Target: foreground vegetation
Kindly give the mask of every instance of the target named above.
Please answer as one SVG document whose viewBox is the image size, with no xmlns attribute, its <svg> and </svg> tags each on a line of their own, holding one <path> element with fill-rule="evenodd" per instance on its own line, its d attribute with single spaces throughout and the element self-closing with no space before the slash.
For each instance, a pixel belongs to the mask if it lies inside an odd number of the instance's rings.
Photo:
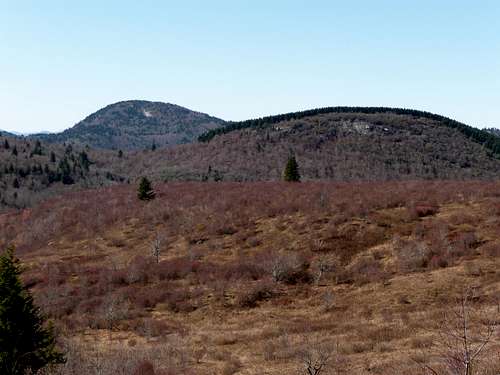
<svg viewBox="0 0 500 375">
<path fill-rule="evenodd" d="M 31 209 L 0 215 L 1 245 L 16 244 L 18 253 L 27 268 L 24 281 L 31 289 L 37 302 L 56 323 L 68 361 L 59 371 L 64 374 L 179 374 L 301 374 L 320 365 L 322 374 L 394 374 L 463 373 L 464 364 L 452 360 L 455 348 L 442 332 L 452 332 L 464 310 L 469 315 L 473 349 L 490 333 L 487 344 L 474 360 L 473 374 L 495 375 L 500 369 L 499 330 L 500 183 L 480 182 L 407 182 L 387 183 L 172 183 L 155 186 L 156 200 L 139 201 L 135 186 L 118 186 L 71 195 L 39 204 Z M 466 309 L 459 309 L 465 299 Z"/>
</svg>

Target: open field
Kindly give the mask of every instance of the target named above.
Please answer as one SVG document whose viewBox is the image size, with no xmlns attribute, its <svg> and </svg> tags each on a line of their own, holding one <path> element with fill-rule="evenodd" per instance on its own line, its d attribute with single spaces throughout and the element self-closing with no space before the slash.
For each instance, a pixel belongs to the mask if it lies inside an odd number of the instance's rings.
<svg viewBox="0 0 500 375">
<path fill-rule="evenodd" d="M 37 301 L 56 324 L 68 353 L 68 362 L 62 374 L 303 374 L 305 359 L 327 352 L 330 356 L 325 374 L 419 374 L 420 362 L 444 369 L 443 347 L 439 339 L 444 317 L 449 315 L 465 290 L 471 292 L 470 308 L 482 315 L 470 323 L 473 330 L 490 321 L 495 330 L 480 362 L 481 374 L 492 375 L 500 372 L 500 182 L 406 182 L 337 183 L 317 182 L 299 183 L 169 183 L 156 186 L 157 198 L 147 204 L 137 200 L 134 186 L 119 186 L 82 192 L 47 201 L 24 211 L 11 211 L 0 216 L 0 237 L 5 245 L 15 243 L 18 255 L 26 266 L 25 280 L 32 288 Z"/>
</svg>

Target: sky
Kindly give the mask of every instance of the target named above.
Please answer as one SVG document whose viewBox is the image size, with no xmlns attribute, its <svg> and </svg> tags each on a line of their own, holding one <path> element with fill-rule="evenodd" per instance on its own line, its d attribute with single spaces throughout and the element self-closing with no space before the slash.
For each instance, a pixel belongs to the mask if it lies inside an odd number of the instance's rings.
<svg viewBox="0 0 500 375">
<path fill-rule="evenodd" d="M 326 1 L 271 0 L 93 1 L 45 1 L 0 0 L 0 129 L 22 132 L 60 131 L 71 126 L 102 107 L 121 100 L 138 99 L 169 102 L 228 120 L 238 120 L 327 106 L 383 106 L 413 108 L 441 114 L 478 127 L 500 126 L 500 0 L 372 0 Z"/>
</svg>

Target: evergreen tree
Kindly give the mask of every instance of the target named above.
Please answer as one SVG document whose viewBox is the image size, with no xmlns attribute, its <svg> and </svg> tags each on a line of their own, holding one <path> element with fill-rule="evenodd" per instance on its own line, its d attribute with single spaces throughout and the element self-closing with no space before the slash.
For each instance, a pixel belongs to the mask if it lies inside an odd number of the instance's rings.
<svg viewBox="0 0 500 375">
<path fill-rule="evenodd" d="M 118 158 L 122 158 L 123 156 L 123 152 L 124 151 L 120 150 L 118 152 Z"/>
<path fill-rule="evenodd" d="M 34 150 L 32 151 L 32 155 L 42 155 L 42 149 L 41 142 L 38 140 L 37 139 Z"/>
<path fill-rule="evenodd" d="M 9 149 L 10 147 L 10 145 L 7 139 L 5 139 L 4 143 L 4 147 L 5 149 Z"/>
<path fill-rule="evenodd" d="M 300 182 L 301 176 L 300 176 L 298 164 L 295 157 L 294 155 L 290 156 L 287 162 L 283 175 L 284 180 L 288 182 Z"/>
<path fill-rule="evenodd" d="M 17 148 L 15 145 L 12 151 L 12 155 L 17 156 L 18 154 Z"/>
<path fill-rule="evenodd" d="M 143 177 L 140 182 L 138 190 L 138 197 L 140 200 L 147 201 L 151 200 L 155 198 L 155 193 L 153 189 L 152 188 L 151 182 L 145 177 Z"/>
<path fill-rule="evenodd" d="M 34 305 L 33 298 L 28 290 L 20 281 L 21 269 L 19 261 L 14 255 L 13 249 L 9 248 L 0 257 L 0 373 L 4 375 L 23 375 L 27 373 L 35 373 L 48 365 L 64 363 L 64 356 L 55 348 L 56 342 L 52 327 L 45 327 L 45 320 L 38 307 Z"/>
<path fill-rule="evenodd" d="M 56 161 L 56 156 L 54 152 L 51 152 L 50 157 L 50 161 L 51 163 L 55 163 Z"/>
<path fill-rule="evenodd" d="M 89 167 L 91 164 L 91 163 L 86 152 L 84 151 L 82 151 L 79 155 L 79 160 L 80 164 L 84 170 L 88 172 L 89 171 Z"/>
<path fill-rule="evenodd" d="M 68 185 L 74 184 L 74 180 L 72 176 L 71 175 L 71 167 L 69 162 L 67 158 L 65 156 L 64 158 L 60 160 L 58 169 L 59 179 L 59 180 L 63 182 L 63 184 Z"/>
</svg>

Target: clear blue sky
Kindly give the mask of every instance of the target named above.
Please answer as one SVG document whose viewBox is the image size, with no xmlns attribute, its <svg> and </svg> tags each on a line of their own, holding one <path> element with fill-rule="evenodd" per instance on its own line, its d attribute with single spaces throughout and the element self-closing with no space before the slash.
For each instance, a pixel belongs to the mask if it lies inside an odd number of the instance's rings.
<svg viewBox="0 0 500 375">
<path fill-rule="evenodd" d="M 348 105 L 357 106 L 393 106 L 426 110 L 445 115 L 475 126 L 500 126 L 500 0 L 403 0 L 296 1 L 292 0 L 170 1 L 45 1 L 0 0 L 0 129 L 30 132 L 45 130 L 60 130 L 72 126 L 87 115 L 108 104 L 125 99 L 141 99 L 170 102 L 229 120 L 238 120 L 324 106 Z"/>
</svg>

